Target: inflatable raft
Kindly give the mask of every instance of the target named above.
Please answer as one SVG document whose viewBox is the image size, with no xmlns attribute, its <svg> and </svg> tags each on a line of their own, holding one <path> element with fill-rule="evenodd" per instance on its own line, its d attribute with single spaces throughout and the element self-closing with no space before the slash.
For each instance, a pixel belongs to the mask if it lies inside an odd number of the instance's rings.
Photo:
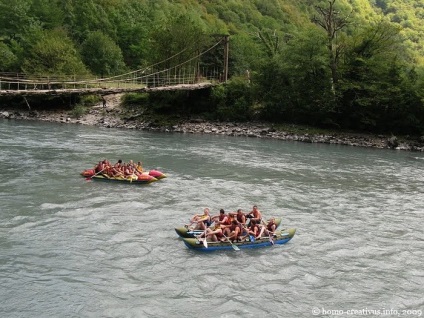
<svg viewBox="0 0 424 318">
<path fill-rule="evenodd" d="M 132 177 L 125 178 L 121 177 L 110 177 L 106 175 L 100 174 L 87 178 L 88 180 L 92 179 L 93 180 L 107 181 L 114 182 L 128 183 L 135 184 L 146 184 L 157 181 L 159 180 L 149 175 L 148 174 L 137 177 L 136 176 Z"/>
<path fill-rule="evenodd" d="M 87 180 L 91 179 L 105 181 L 114 181 L 131 183 L 140 184 L 144 184 L 154 182 L 167 177 L 165 174 L 158 170 L 151 170 L 143 172 L 140 176 L 130 176 L 125 178 L 121 177 L 110 177 L 107 175 L 102 173 L 98 174 L 95 173 L 94 169 L 87 169 L 81 172 L 81 174 L 83 177 L 87 178 Z"/>
<path fill-rule="evenodd" d="M 289 229 L 277 230 L 272 237 L 262 237 L 258 239 L 252 241 L 247 238 L 246 240 L 239 242 L 232 242 L 228 241 L 222 242 L 212 242 L 208 241 L 206 245 L 204 242 L 195 238 L 184 238 L 182 239 L 185 245 L 190 249 L 197 250 L 195 251 L 210 252 L 220 250 L 239 250 L 243 248 L 257 248 L 284 244 L 290 241 L 294 237 L 296 230 L 294 227 Z"/>
</svg>

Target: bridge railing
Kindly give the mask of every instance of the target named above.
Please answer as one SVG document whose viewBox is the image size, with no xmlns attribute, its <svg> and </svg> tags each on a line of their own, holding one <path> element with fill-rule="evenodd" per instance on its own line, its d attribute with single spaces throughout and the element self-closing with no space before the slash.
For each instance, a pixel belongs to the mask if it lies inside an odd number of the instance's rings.
<svg viewBox="0 0 424 318">
<path fill-rule="evenodd" d="M 141 69 L 105 78 L 98 78 L 91 76 L 64 75 L 60 76 L 42 75 L 32 75 L 17 73 L 0 73 L 0 95 L 14 94 L 21 91 L 37 94 L 45 91 L 55 93 L 63 92 L 64 93 L 72 93 L 72 90 L 86 90 L 80 93 L 86 93 L 87 89 L 109 89 L 110 92 L 114 87 L 123 90 L 133 91 L 139 89 L 167 87 L 168 88 L 177 87 L 183 85 L 192 85 L 202 83 L 215 83 L 227 80 L 227 68 L 224 63 L 223 70 L 200 68 L 201 62 L 201 57 L 205 55 L 223 42 L 226 44 L 226 52 L 228 52 L 228 36 L 224 36 L 210 47 L 186 60 L 185 58 L 181 61 L 177 57 L 187 50 L 187 48 L 159 62 Z"/>
<path fill-rule="evenodd" d="M 44 90 L 50 91 L 87 89 L 94 88 L 116 88 L 132 90 L 138 88 L 153 88 L 195 84 L 198 83 L 211 82 L 215 83 L 221 81 L 223 75 L 217 70 L 210 70 L 194 68 L 192 69 L 181 69 L 177 71 L 172 69 L 163 71 L 159 71 L 148 74 L 132 73 L 121 76 L 116 76 L 107 78 L 85 77 L 72 75 L 68 76 L 38 76 L 15 73 L 0 73 L 0 90 L 19 91 Z"/>
</svg>

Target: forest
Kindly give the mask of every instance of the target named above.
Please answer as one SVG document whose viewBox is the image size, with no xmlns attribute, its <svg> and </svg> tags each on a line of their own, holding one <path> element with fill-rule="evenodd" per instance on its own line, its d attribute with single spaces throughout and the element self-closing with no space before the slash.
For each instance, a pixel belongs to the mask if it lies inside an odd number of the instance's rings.
<svg viewBox="0 0 424 318">
<path fill-rule="evenodd" d="M 148 108 L 151 112 L 180 118 L 200 115 L 208 120 L 231 121 L 266 121 L 274 123 L 290 123 L 335 129 L 420 136 L 424 135 L 424 3 L 420 0 L 139 0 L 0 0 L 0 74 L 21 73 L 29 75 L 97 76 L 102 77 L 117 75 L 152 65 L 185 49 L 192 52 L 201 50 L 209 46 L 217 35 L 229 35 L 229 80 L 224 84 L 202 91 L 146 94 L 128 94 L 124 100 L 133 107 Z M 217 53 L 202 63 L 221 63 L 223 57 Z M 3 99 L 0 103 L 4 104 L 12 101 Z"/>
</svg>

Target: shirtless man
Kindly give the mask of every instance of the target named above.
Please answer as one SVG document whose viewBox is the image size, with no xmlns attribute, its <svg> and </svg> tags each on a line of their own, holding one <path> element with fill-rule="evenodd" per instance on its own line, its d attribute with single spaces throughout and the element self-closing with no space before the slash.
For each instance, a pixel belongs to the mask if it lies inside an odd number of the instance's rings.
<svg viewBox="0 0 424 318">
<path fill-rule="evenodd" d="M 262 215 L 260 211 L 258 209 L 256 205 L 254 205 L 252 209 L 252 211 L 247 214 L 248 218 L 250 215 L 250 220 L 253 221 L 253 220 L 256 221 L 256 224 L 260 224 L 262 219 Z"/>
</svg>

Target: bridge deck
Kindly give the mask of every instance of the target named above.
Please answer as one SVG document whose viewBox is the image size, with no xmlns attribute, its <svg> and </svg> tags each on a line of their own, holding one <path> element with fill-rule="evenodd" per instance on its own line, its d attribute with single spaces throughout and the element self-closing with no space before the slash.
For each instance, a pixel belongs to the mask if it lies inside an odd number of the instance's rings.
<svg viewBox="0 0 424 318">
<path fill-rule="evenodd" d="M 63 95 L 71 95 L 75 94 L 80 95 L 87 95 L 94 94 L 105 95 L 122 93 L 133 92 L 145 92 L 166 91 L 189 90 L 196 90 L 211 87 L 219 83 L 205 82 L 200 83 L 192 84 L 182 84 L 165 86 L 151 87 L 137 87 L 109 88 L 105 87 L 89 88 L 67 89 L 28 89 L 10 90 L 0 89 L 0 96 L 31 96 L 50 95 L 54 96 Z"/>
</svg>

